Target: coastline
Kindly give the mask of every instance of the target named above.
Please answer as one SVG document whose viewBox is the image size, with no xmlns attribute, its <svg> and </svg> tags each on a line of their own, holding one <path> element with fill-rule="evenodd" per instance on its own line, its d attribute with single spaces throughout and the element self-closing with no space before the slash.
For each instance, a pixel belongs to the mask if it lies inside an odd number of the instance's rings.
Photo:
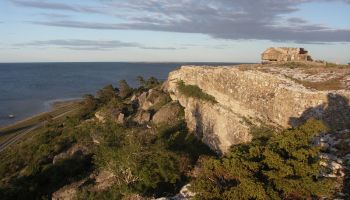
<svg viewBox="0 0 350 200">
<path fill-rule="evenodd" d="M 44 106 L 46 111 L 35 114 L 15 122 L 9 124 L 3 125 L 0 126 L 0 137 L 9 132 L 15 131 L 22 128 L 26 127 L 38 122 L 43 117 L 48 114 L 54 116 L 68 109 L 69 110 L 70 108 L 74 108 L 78 105 L 79 105 L 82 100 L 81 98 L 68 98 L 66 99 L 58 99 L 52 100 L 45 102 L 43 106 Z"/>
</svg>

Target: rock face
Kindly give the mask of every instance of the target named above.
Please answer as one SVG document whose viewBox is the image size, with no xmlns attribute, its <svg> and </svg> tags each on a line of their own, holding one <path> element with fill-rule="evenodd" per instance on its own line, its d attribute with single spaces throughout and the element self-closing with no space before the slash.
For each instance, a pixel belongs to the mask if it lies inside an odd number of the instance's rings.
<svg viewBox="0 0 350 200">
<path fill-rule="evenodd" d="M 112 172 L 106 171 L 99 171 L 95 174 L 90 174 L 90 176 L 76 182 L 74 182 L 61 188 L 52 194 L 52 200 L 72 200 L 77 199 L 76 196 L 79 189 L 84 186 L 88 185 L 92 182 L 96 183 L 92 186 L 94 187 L 89 188 L 89 191 L 94 192 L 99 192 L 104 191 L 113 185 L 116 181 L 116 177 Z"/>
<path fill-rule="evenodd" d="M 195 195 L 196 194 L 189 190 L 189 189 L 191 185 L 190 184 L 186 184 L 188 185 L 183 186 L 179 193 L 173 197 L 164 197 L 156 199 L 157 200 L 189 200 L 194 199 Z"/>
<path fill-rule="evenodd" d="M 75 199 L 77 193 L 77 189 L 84 184 L 87 180 L 88 179 L 83 179 L 83 180 L 76 182 L 73 183 L 69 185 L 65 186 L 52 194 L 52 200 L 71 200 Z"/>
<path fill-rule="evenodd" d="M 52 163 L 55 164 L 56 164 L 61 161 L 68 158 L 72 158 L 81 159 L 88 155 L 88 151 L 87 147 L 79 145 L 75 145 L 66 151 L 59 154 L 54 157 Z"/>
<path fill-rule="evenodd" d="M 167 95 L 161 91 L 153 89 L 152 89 L 147 92 L 142 93 L 138 98 L 138 101 L 141 109 L 144 110 L 148 110 L 155 106 L 156 105 L 166 101 Z"/>
<path fill-rule="evenodd" d="M 309 118 L 312 117 L 322 120 L 328 125 L 337 129 L 344 129 L 350 126 L 350 109 L 349 102 L 350 94 L 349 90 L 344 89 L 334 90 L 318 90 L 305 87 L 300 80 L 296 80 L 279 71 L 272 67 L 261 67 L 261 65 L 253 66 L 248 66 L 218 67 L 210 67 L 184 66 L 177 70 L 170 73 L 166 87 L 165 87 L 173 100 L 178 100 L 185 109 L 185 118 L 190 130 L 194 131 L 199 137 L 213 149 L 219 152 L 224 152 L 228 150 L 231 145 L 250 141 L 252 137 L 249 133 L 252 126 L 269 125 L 284 128 L 299 125 Z M 204 92 L 215 97 L 218 103 L 214 104 L 204 101 L 187 97 L 181 94 L 178 89 L 177 84 L 181 79 L 185 84 L 196 85 L 201 88 Z M 298 73 L 298 68 L 293 70 Z"/>
<path fill-rule="evenodd" d="M 150 121 L 151 119 L 151 115 L 148 111 L 140 110 L 139 110 L 134 119 L 134 121 L 138 123 L 139 124 L 144 124 Z"/>
<path fill-rule="evenodd" d="M 157 124 L 173 124 L 173 123 L 178 121 L 179 116 L 182 109 L 180 105 L 176 102 L 171 102 L 162 107 L 160 109 L 153 117 L 152 121 Z"/>
</svg>

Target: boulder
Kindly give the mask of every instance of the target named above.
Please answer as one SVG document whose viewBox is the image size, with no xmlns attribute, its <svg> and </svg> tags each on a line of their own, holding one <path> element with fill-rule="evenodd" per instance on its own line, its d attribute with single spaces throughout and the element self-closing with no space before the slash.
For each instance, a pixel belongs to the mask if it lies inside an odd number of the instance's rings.
<svg viewBox="0 0 350 200">
<path fill-rule="evenodd" d="M 105 117 L 101 111 L 97 111 L 95 114 L 95 118 L 100 122 L 104 123 L 105 121 Z"/>
<path fill-rule="evenodd" d="M 183 108 L 181 106 L 178 102 L 171 102 L 165 105 L 166 106 L 161 107 L 159 111 L 154 114 L 152 121 L 156 124 L 171 124 L 175 123 L 179 120 L 181 112 L 183 112 Z"/>
<path fill-rule="evenodd" d="M 76 182 L 73 183 L 69 185 L 65 186 L 52 194 L 52 200 L 72 200 L 76 198 L 76 194 L 79 187 L 81 187 L 85 182 L 86 184 L 87 179 L 83 179 L 83 180 Z"/>
<path fill-rule="evenodd" d="M 117 123 L 119 124 L 123 124 L 125 121 L 125 115 L 122 113 L 120 113 L 117 119 Z"/>
<path fill-rule="evenodd" d="M 60 161 L 67 159 L 69 156 L 66 152 L 63 152 L 55 156 L 54 157 L 52 163 L 53 164 L 55 165 L 56 164 Z"/>
<path fill-rule="evenodd" d="M 88 153 L 88 151 L 87 147 L 77 144 L 73 146 L 66 151 L 59 154 L 55 156 L 54 157 L 52 162 L 53 164 L 57 164 L 60 161 L 64 160 L 68 158 L 81 158 L 85 157 Z"/>
<path fill-rule="evenodd" d="M 142 107 L 142 106 L 146 101 L 148 93 L 149 92 L 143 92 L 138 98 L 139 105 Z"/>
<path fill-rule="evenodd" d="M 115 174 L 109 171 L 103 170 L 98 173 L 95 178 L 95 184 L 93 188 L 94 191 L 101 191 L 105 190 L 113 185 L 116 181 L 117 180 Z"/>
<path fill-rule="evenodd" d="M 133 120 L 139 124 L 144 124 L 150 121 L 151 119 L 151 115 L 148 111 L 140 110 L 139 110 Z"/>
<path fill-rule="evenodd" d="M 142 110 L 148 110 L 154 107 L 158 107 L 161 106 L 169 100 L 171 100 L 170 99 L 167 94 L 162 91 L 157 90 L 153 89 L 151 89 L 147 92 L 145 92 L 140 95 L 138 99 L 139 105 Z"/>
<path fill-rule="evenodd" d="M 132 101 L 132 102 L 137 100 L 137 95 L 134 94 L 131 98 L 130 101 Z"/>
<path fill-rule="evenodd" d="M 186 184 L 188 185 L 183 186 L 179 193 L 173 197 L 163 197 L 155 199 L 157 200 L 190 200 L 194 198 L 196 194 L 189 190 L 189 189 L 191 185 L 190 184 Z"/>
</svg>

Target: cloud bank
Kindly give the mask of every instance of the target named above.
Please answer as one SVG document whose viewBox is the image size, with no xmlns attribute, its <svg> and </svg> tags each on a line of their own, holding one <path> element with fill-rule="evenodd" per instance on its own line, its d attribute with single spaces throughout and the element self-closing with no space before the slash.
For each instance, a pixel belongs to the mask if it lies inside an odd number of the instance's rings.
<svg viewBox="0 0 350 200">
<path fill-rule="evenodd" d="M 339 42 L 350 42 L 350 29 L 346 28 L 342 29 L 336 29 L 324 24 L 314 24 L 310 23 L 304 19 L 295 17 L 288 18 L 288 14 L 291 14 L 297 11 L 300 4 L 311 2 L 341 2 L 345 4 L 350 4 L 350 0 L 248 0 L 141 0 L 96 0 L 99 6 L 98 8 L 88 7 L 81 5 L 71 5 L 60 3 L 56 3 L 59 1 L 27 0 L 10 0 L 17 6 L 64 11 L 68 11 L 88 14 L 95 13 L 106 14 L 116 21 L 124 21 L 116 23 L 95 21 L 81 21 L 70 19 L 51 19 L 39 21 L 31 21 L 31 23 L 39 25 L 72 28 L 77 28 L 107 30 L 141 30 L 204 34 L 215 38 L 235 40 L 267 40 L 279 42 L 316 43 Z"/>
<path fill-rule="evenodd" d="M 20 43 L 15 45 L 24 47 L 28 46 L 33 47 L 56 47 L 73 50 L 111 50 L 121 48 L 138 48 L 142 49 L 161 50 L 177 50 L 177 48 L 167 47 L 157 47 L 145 46 L 138 43 L 128 42 L 123 42 L 116 40 L 104 40 L 106 41 L 98 40 L 87 40 L 73 39 L 70 39 L 66 40 L 53 40 L 39 41 L 35 41 L 27 43 Z"/>
</svg>

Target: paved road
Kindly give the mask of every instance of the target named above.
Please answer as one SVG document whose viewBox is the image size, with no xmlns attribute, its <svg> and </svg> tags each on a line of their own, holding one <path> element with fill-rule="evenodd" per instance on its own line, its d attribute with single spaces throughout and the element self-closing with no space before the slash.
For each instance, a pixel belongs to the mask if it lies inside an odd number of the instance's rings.
<svg viewBox="0 0 350 200">
<path fill-rule="evenodd" d="M 45 122 L 41 122 L 31 127 L 26 129 L 19 133 L 14 135 L 14 136 L 9 138 L 3 142 L 0 143 L 0 152 L 1 152 L 11 145 L 15 143 L 26 135 L 34 130 L 35 130 L 44 126 L 47 122 L 48 121 L 43 121 Z M 76 108 L 76 109 L 71 110 L 63 113 L 53 118 L 54 120 L 59 118 L 79 109 L 80 108 Z"/>
</svg>

